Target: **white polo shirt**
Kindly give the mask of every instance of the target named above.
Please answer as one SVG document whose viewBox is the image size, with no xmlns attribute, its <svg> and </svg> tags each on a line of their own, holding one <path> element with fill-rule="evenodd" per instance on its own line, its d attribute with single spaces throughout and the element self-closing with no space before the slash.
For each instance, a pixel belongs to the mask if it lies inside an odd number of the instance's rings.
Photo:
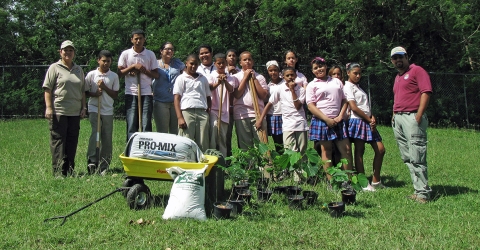
<svg viewBox="0 0 480 250">
<path fill-rule="evenodd" d="M 133 48 L 126 50 L 122 52 L 119 58 L 118 65 L 126 68 L 133 64 L 140 63 L 148 70 L 156 70 L 159 66 L 155 54 L 151 51 L 145 48 L 142 52 L 138 53 L 134 51 Z M 128 74 L 125 77 L 125 94 L 132 95 L 138 95 L 137 76 L 132 76 Z M 154 80 L 145 74 L 140 74 L 140 78 L 141 94 L 143 96 L 148 95 L 152 95 L 152 80 Z"/>
<path fill-rule="evenodd" d="M 204 75 L 200 74 L 195 78 L 191 76 L 185 72 L 178 76 L 174 84 L 173 93 L 174 95 L 177 94 L 181 96 L 181 101 L 180 106 L 181 110 L 192 108 L 206 109 L 208 108 L 207 99 L 208 96 L 211 96 L 211 92 L 209 87 L 209 83 L 207 79 Z"/>
<path fill-rule="evenodd" d="M 347 99 L 347 101 L 355 101 L 358 108 L 362 111 L 368 116 L 370 117 L 371 116 L 371 112 L 370 105 L 368 100 L 368 96 L 364 90 L 360 88 L 357 84 L 354 84 L 348 81 L 346 81 L 343 90 Z M 355 118 L 362 119 L 361 117 L 357 115 L 352 111 L 350 115 L 350 118 Z"/>
<path fill-rule="evenodd" d="M 274 88 L 270 95 L 269 102 L 274 105 L 278 104 L 281 106 L 282 120 L 283 120 L 282 129 L 284 131 L 308 131 L 308 126 L 303 106 L 298 110 L 296 108 L 293 101 L 292 94 L 288 86 L 284 83 Z M 297 84 L 294 89 L 299 101 L 303 104 L 305 101 L 305 89 Z"/>
<path fill-rule="evenodd" d="M 105 73 L 99 72 L 98 68 L 89 72 L 85 78 L 86 90 L 87 91 L 95 93 L 98 91 L 98 87 L 97 83 L 99 80 L 103 80 L 104 84 L 110 89 L 114 91 L 119 91 L 119 80 L 118 75 L 110 70 Z M 104 91 L 100 97 L 101 101 L 100 115 L 114 115 L 114 109 L 113 105 L 114 103 L 114 99 Z M 99 97 L 90 97 L 88 103 L 88 112 L 98 113 L 98 101 Z"/>
</svg>

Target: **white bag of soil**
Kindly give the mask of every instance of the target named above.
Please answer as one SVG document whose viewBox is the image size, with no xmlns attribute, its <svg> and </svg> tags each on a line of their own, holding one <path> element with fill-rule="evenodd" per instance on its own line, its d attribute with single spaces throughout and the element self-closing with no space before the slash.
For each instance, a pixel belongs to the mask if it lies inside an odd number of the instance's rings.
<svg viewBox="0 0 480 250">
<path fill-rule="evenodd" d="M 149 159 L 154 160 L 176 161 L 191 162 L 200 162 L 204 159 L 203 154 L 194 141 L 188 138 L 172 134 L 151 132 L 137 132 L 132 135 L 127 144 L 124 155 L 128 157 Z"/>
<path fill-rule="evenodd" d="M 209 165 L 205 165 L 204 169 L 194 170 L 187 170 L 177 167 L 168 168 L 166 170 L 174 180 L 167 206 L 162 217 L 164 219 L 171 219 L 192 218 L 200 220 L 207 220 L 204 206 L 205 198 L 205 171 Z"/>
</svg>

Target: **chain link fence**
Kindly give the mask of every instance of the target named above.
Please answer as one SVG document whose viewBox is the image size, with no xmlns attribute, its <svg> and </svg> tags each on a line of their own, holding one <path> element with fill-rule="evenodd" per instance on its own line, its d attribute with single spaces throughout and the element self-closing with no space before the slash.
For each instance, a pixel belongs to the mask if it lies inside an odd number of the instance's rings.
<svg viewBox="0 0 480 250">
<path fill-rule="evenodd" d="M 462 74 L 429 72 L 432 83 L 433 93 L 427 110 L 430 126 L 437 127 L 456 127 L 480 130 L 480 105 L 475 101 L 480 99 L 480 89 L 477 84 L 480 80 L 480 74 Z M 6 119 L 18 117 L 25 118 L 43 118 L 45 106 L 43 95 L 42 84 L 49 65 L 43 65 L 6 66 L 0 66 L 0 119 Z M 372 111 L 376 117 L 378 124 L 389 125 L 392 113 L 393 99 L 393 85 L 396 72 L 363 75 L 360 85 L 368 94 L 371 101 Z M 115 104 L 115 116 L 124 117 L 124 99 L 123 88 L 120 88 L 120 92 Z M 314 79 L 309 66 L 301 66 L 300 71 L 304 73 L 309 80 Z M 268 77 L 264 66 L 259 66 L 255 69 Z M 93 69 L 89 66 L 81 65 L 85 73 Z M 123 79 L 121 79 L 121 86 L 124 86 Z M 116 65 L 112 65 L 112 69 L 116 69 Z"/>
</svg>

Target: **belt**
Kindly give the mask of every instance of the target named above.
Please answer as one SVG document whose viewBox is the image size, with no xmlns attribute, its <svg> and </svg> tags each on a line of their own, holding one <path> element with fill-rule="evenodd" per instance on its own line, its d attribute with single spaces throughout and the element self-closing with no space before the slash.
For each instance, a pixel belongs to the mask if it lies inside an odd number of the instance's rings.
<svg viewBox="0 0 480 250">
<path fill-rule="evenodd" d="M 411 114 L 417 113 L 417 110 L 413 110 L 415 111 L 406 111 L 398 112 L 394 112 L 394 114 L 400 114 L 398 115 L 408 114 L 406 115 Z"/>
</svg>

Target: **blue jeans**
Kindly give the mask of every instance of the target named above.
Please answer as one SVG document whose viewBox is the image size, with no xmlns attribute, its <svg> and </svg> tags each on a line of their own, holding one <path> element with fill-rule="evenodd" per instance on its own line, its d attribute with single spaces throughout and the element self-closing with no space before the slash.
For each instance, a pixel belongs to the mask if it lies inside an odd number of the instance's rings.
<svg viewBox="0 0 480 250">
<path fill-rule="evenodd" d="M 134 133 L 139 131 L 139 127 L 138 104 L 138 97 L 133 95 L 125 95 L 126 123 L 127 121 L 127 142 Z M 142 132 L 152 132 L 152 122 L 153 96 L 151 95 L 147 95 L 141 97 L 142 104 L 140 106 L 142 110 Z"/>
</svg>

